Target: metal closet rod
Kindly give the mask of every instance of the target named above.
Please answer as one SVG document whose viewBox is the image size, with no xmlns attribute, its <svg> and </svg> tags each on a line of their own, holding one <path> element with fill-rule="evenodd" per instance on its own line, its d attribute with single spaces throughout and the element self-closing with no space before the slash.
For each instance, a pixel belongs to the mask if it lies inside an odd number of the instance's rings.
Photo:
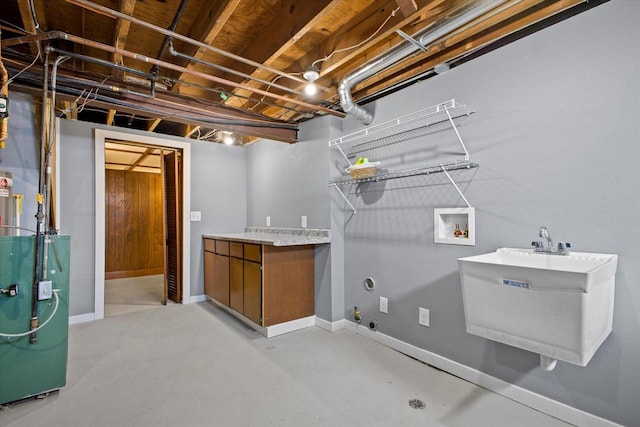
<svg viewBox="0 0 640 427">
<path fill-rule="evenodd" d="M 44 40 L 59 39 L 70 41 L 82 45 L 98 49 L 107 52 L 121 55 L 136 60 L 155 65 L 178 72 L 190 74 L 200 78 L 220 84 L 234 87 L 262 95 L 285 102 L 290 102 L 309 109 L 323 112 L 338 117 L 345 117 L 345 114 L 328 108 L 291 98 L 248 86 L 218 77 L 152 58 L 98 42 L 89 40 L 60 31 L 54 31 L 36 35 L 13 38 L 2 42 L 2 46 L 12 46 L 27 43 L 31 43 Z"/>
<path fill-rule="evenodd" d="M 156 31 L 166 36 L 170 36 L 196 46 L 219 54 L 255 67 L 258 69 L 263 69 L 298 82 L 304 84 L 309 82 L 299 77 L 268 66 L 212 46 L 205 43 L 141 20 L 125 14 L 90 2 L 85 0 L 65 0 L 70 3 L 93 12 L 114 18 L 119 18 Z M 316 85 L 324 91 L 331 91 L 328 88 Z"/>
</svg>

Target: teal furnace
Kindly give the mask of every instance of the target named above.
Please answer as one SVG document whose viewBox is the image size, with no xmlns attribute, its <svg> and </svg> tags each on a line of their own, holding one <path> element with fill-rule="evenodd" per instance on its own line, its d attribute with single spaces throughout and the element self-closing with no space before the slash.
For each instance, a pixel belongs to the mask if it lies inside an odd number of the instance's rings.
<svg viewBox="0 0 640 427">
<path fill-rule="evenodd" d="M 45 250 L 47 262 L 46 276 L 38 290 L 38 316 L 40 325 L 50 319 L 37 333 L 35 343 L 30 343 L 29 335 L 21 337 L 8 337 L 29 331 L 32 305 L 32 286 L 34 274 L 35 236 L 0 236 L 0 405 L 55 390 L 64 386 L 66 382 L 67 350 L 68 346 L 68 315 L 70 236 L 45 236 Z"/>
</svg>

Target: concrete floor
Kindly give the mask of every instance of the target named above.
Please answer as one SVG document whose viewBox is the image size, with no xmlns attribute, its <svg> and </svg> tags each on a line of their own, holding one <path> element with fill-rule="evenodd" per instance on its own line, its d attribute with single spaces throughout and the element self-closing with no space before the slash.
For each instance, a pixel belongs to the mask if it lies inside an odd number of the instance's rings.
<svg viewBox="0 0 640 427">
<path fill-rule="evenodd" d="M 128 278 L 105 280 L 105 316 L 108 317 L 152 308 L 161 307 L 164 293 L 164 274 L 159 275 L 141 276 Z"/>
<path fill-rule="evenodd" d="M 0 427 L 147 426 L 196 427 L 203 426 L 468 426 L 480 427 L 520 426 L 563 426 L 567 424 L 412 359 L 368 339 L 345 330 L 332 333 L 314 327 L 268 339 L 251 330 L 209 302 L 187 305 L 170 305 L 159 309 L 140 311 L 70 327 L 67 386 L 45 399 L 24 401 L 0 412 Z M 408 404 L 411 399 L 420 399 L 427 406 L 423 409 L 414 409 Z"/>
</svg>

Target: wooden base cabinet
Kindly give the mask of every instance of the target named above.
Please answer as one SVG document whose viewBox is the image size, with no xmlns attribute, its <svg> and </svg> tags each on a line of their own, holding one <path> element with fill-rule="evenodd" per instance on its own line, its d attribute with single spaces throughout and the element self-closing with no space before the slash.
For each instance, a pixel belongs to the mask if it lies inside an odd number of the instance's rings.
<svg viewBox="0 0 640 427">
<path fill-rule="evenodd" d="M 244 272 L 244 315 L 249 319 L 258 325 L 262 325 L 262 269 L 260 263 L 244 260 L 243 270 Z"/>
<path fill-rule="evenodd" d="M 215 261 L 215 253 L 208 251 L 205 248 L 204 255 L 204 290 L 206 295 L 213 297 L 214 293 L 215 293 L 214 288 Z"/>
<path fill-rule="evenodd" d="M 205 238 L 204 269 L 205 293 L 221 304 L 227 306 L 259 326 L 265 327 L 314 315 L 314 246 L 276 246 L 237 242 L 231 242 Z"/>
<path fill-rule="evenodd" d="M 263 326 L 269 326 L 292 320 L 314 315 L 314 253 L 313 246 L 285 246 L 281 247 L 269 246 L 263 246 Z"/>
<path fill-rule="evenodd" d="M 229 257 L 230 279 L 230 293 L 229 306 L 235 310 L 242 314 L 244 311 L 244 278 L 243 265 L 244 261 L 241 258 Z"/>
<path fill-rule="evenodd" d="M 204 283 L 205 293 L 219 302 L 225 305 L 229 306 L 229 266 L 228 243 L 217 241 L 210 239 L 204 239 Z"/>
<path fill-rule="evenodd" d="M 225 305 L 229 306 L 229 291 L 230 287 L 229 266 L 229 257 L 224 255 L 215 254 L 214 286 L 214 291 L 212 297 Z"/>
</svg>

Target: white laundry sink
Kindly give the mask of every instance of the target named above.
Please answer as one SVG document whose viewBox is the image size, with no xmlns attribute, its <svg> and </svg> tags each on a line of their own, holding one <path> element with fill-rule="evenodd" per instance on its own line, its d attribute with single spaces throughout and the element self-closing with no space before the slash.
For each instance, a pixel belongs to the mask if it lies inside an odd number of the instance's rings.
<svg viewBox="0 0 640 427">
<path fill-rule="evenodd" d="M 538 353 L 542 356 L 541 363 L 546 370 L 552 370 L 557 359 L 584 366 L 589 362 L 597 349 L 612 330 L 615 275 L 617 267 L 617 255 L 592 253 L 572 252 L 568 255 L 537 253 L 530 249 L 500 248 L 494 252 L 457 259 L 461 278 L 467 332 L 479 336 Z"/>
</svg>

